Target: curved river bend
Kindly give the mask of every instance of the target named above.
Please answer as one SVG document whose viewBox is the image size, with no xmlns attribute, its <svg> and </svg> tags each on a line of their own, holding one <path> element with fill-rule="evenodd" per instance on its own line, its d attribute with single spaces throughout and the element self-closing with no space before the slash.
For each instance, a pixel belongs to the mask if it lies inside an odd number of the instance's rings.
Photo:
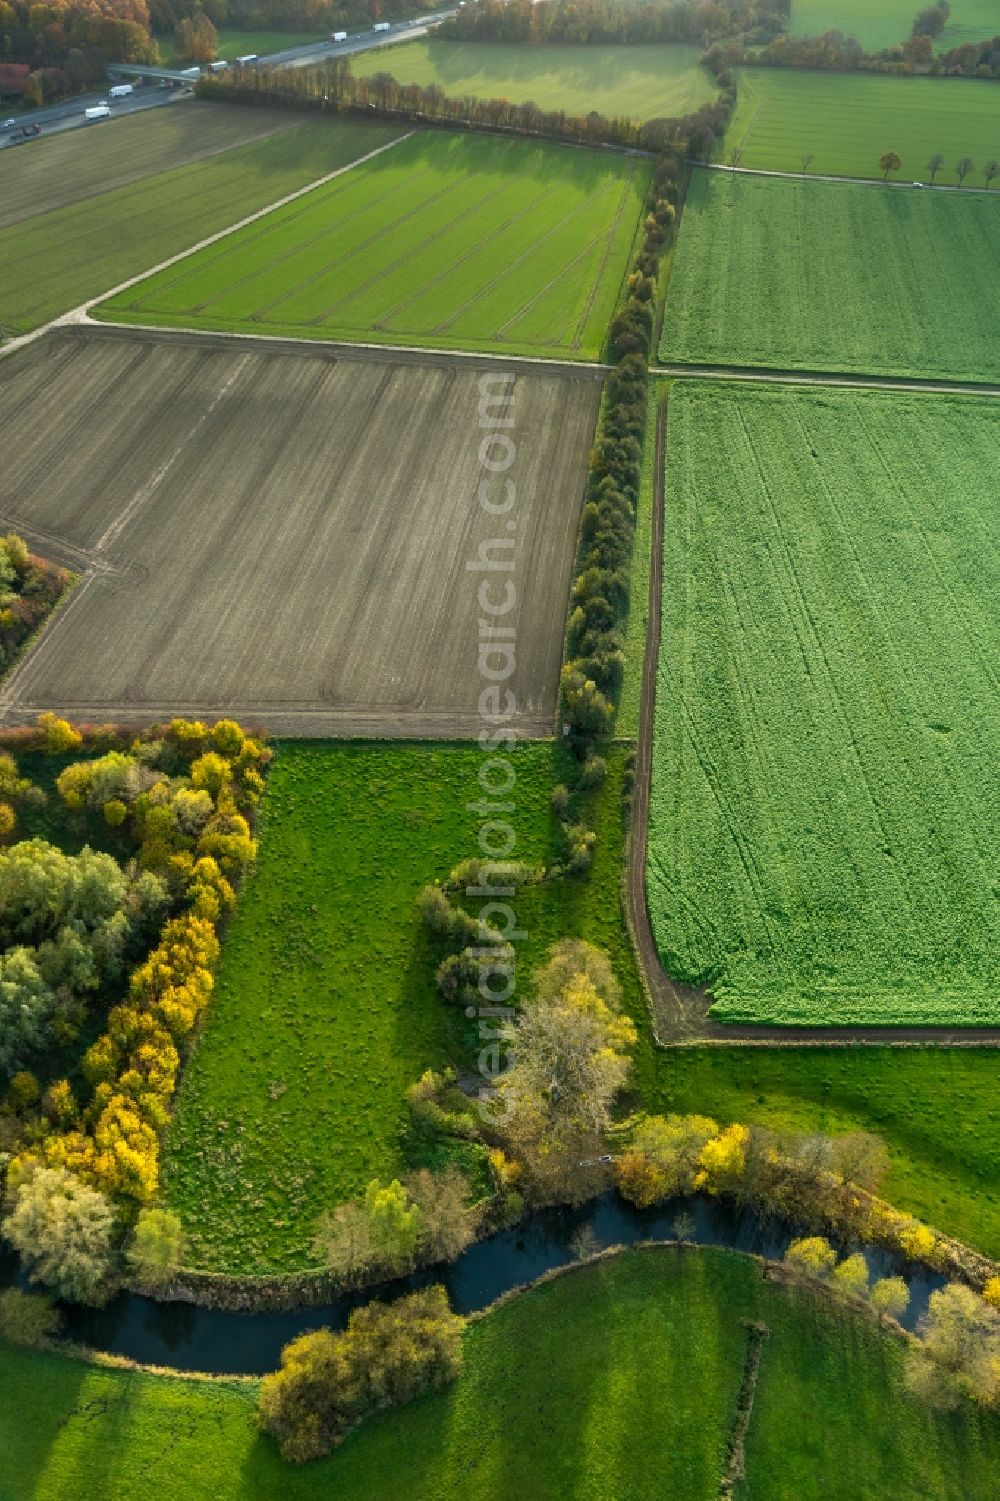
<svg viewBox="0 0 1000 1501">
<path fill-rule="evenodd" d="M 71 1304 L 63 1309 L 65 1336 L 97 1350 L 124 1356 L 141 1363 L 218 1374 L 260 1375 L 277 1368 L 282 1346 L 301 1333 L 323 1327 L 343 1328 L 352 1309 L 376 1296 L 391 1297 L 433 1282 L 443 1282 L 454 1308 L 465 1315 L 484 1308 L 504 1293 L 574 1260 L 573 1239 L 588 1227 L 596 1242 L 593 1248 L 675 1239 L 678 1215 L 689 1215 L 685 1238 L 701 1245 L 722 1247 L 780 1260 L 797 1231 L 785 1224 L 761 1222 L 705 1197 L 673 1201 L 663 1209 L 638 1210 L 611 1192 L 577 1210 L 545 1210 L 519 1226 L 474 1244 L 451 1264 L 425 1269 L 407 1278 L 344 1296 L 329 1305 L 282 1312 L 233 1312 L 121 1293 L 100 1310 Z M 901 1273 L 910 1287 L 911 1303 L 902 1322 L 912 1329 L 926 1308 L 928 1295 L 946 1279 L 870 1248 L 865 1252 L 873 1277 Z M 26 1284 L 12 1259 L 0 1268 L 0 1285 Z"/>
</svg>

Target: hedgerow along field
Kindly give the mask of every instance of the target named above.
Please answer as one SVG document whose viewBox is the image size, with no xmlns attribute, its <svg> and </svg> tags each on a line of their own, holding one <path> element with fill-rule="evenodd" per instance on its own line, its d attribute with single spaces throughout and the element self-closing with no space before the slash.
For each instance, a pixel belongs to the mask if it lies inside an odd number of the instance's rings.
<svg viewBox="0 0 1000 1501">
<path fill-rule="evenodd" d="M 385 51 L 377 49 L 351 58 L 351 71 L 358 77 L 388 72 L 402 84 L 437 85 L 450 97 L 503 98 L 517 104 L 532 101 L 542 110 L 564 110 L 569 114 L 585 115 L 595 110 L 607 117 L 646 119 L 689 114 L 715 99 L 718 89 L 699 61 L 700 50 L 692 46 L 658 46 L 514 45 L 470 43 L 431 39 L 414 41 Z"/>
<path fill-rule="evenodd" d="M 347 121 L 302 121 L 297 115 L 295 129 L 279 129 L 266 138 L 48 211 L 0 230 L 0 337 L 25 333 L 138 274 L 397 137 L 401 132 L 390 124 Z M 71 152 L 60 162 L 60 173 L 50 190 L 54 202 L 75 196 L 78 160 Z M 99 149 L 101 141 L 128 142 L 128 129 L 139 121 L 119 122 L 99 131 L 69 132 L 65 140 L 84 139 Z M 4 170 L 50 144 L 41 139 L 18 152 L 4 151 Z M 267 118 L 247 111 L 250 134 Z"/>
<path fill-rule="evenodd" d="M 720 1020 L 798 1024 L 997 1025 L 1000 937 L 990 864 L 999 834 L 993 771 L 999 752 L 995 673 L 997 408 L 989 400 L 683 382 L 675 386 L 669 406 L 664 594 L 648 857 L 649 904 L 659 950 L 670 973 L 710 987 Z"/>
<path fill-rule="evenodd" d="M 575 359 L 594 359 L 601 350 L 632 246 L 649 171 L 649 161 L 546 143 L 419 131 L 384 155 L 103 304 L 98 315 L 117 321 Z"/>
<path fill-rule="evenodd" d="M 380 1501 L 404 1494 L 416 1501 L 510 1501 L 626 1501 L 667 1496 L 673 1501 L 705 1501 L 718 1495 L 746 1356 L 748 1319 L 767 1323 L 740 1493 L 757 1501 L 824 1496 L 824 1501 L 858 1501 L 858 1476 L 864 1476 L 864 1500 L 993 1501 L 1000 1444 L 998 1418 L 965 1404 L 957 1414 L 929 1414 L 903 1386 L 903 1344 L 856 1310 L 822 1298 L 810 1287 L 765 1282 L 755 1261 L 728 1251 L 657 1247 L 620 1253 L 533 1288 L 467 1326 L 464 1369 L 452 1387 L 368 1420 L 330 1457 L 300 1467 L 285 1465 L 254 1423 L 257 1382 L 181 1380 L 144 1371 L 85 1364 L 59 1353 L 0 1348 L 0 1382 L 19 1399 L 0 1408 L 6 1501 L 62 1501 L 70 1495 L 100 1495 L 103 1501 L 144 1501 L 149 1495 L 184 1495 L 187 1501 L 310 1501 L 335 1495 L 345 1501 Z"/>
<path fill-rule="evenodd" d="M 965 186 L 983 185 L 982 166 L 992 158 L 1000 159 L 1000 92 L 987 81 L 939 78 L 810 72 L 775 68 L 741 69 L 737 71 L 738 106 L 717 158 L 727 162 L 732 148 L 742 149 L 741 167 L 800 173 L 803 155 L 810 154 L 809 174 L 880 178 L 879 160 L 886 151 L 896 151 L 902 158 L 901 181 L 930 180 L 929 160 L 939 152 L 946 162 L 935 180 L 943 185 L 956 183 L 955 165 L 963 156 L 971 157 L 976 166 Z"/>
<path fill-rule="evenodd" d="M 674 263 L 660 347 L 663 362 L 946 378 L 985 383 L 1000 377 L 1000 351 L 988 309 L 999 305 L 995 269 L 1000 251 L 1000 195 L 899 192 L 861 185 L 790 180 L 704 170 L 693 173 Z"/>
<path fill-rule="evenodd" d="M 478 850 L 477 773 L 483 756 L 476 746 L 289 742 L 280 744 L 265 800 L 257 871 L 246 884 L 226 940 L 211 1012 L 183 1080 L 165 1151 L 164 1192 L 193 1238 L 189 1264 L 216 1270 L 259 1272 L 313 1264 L 309 1244 L 320 1211 L 360 1192 L 371 1177 L 398 1174 L 426 1148 L 408 1139 L 404 1090 L 427 1069 L 451 1061 L 473 1073 L 480 1045 L 462 1014 L 439 999 L 432 979 L 440 954 L 424 933 L 415 904 L 420 889 Z M 559 937 L 585 936 L 611 953 L 637 1020 L 645 1013 L 617 900 L 624 749 L 614 748 L 595 820 L 602 844 L 588 880 L 554 880 L 518 893 L 517 912 L 529 937 L 520 950 L 520 984 Z M 564 749 L 548 742 L 522 742 L 515 751 L 517 858 L 548 865 L 560 855 L 558 826 L 550 807 L 551 790 L 569 772 Z"/>
<path fill-rule="evenodd" d="M 902 44 L 910 37 L 914 16 L 922 7 L 913 5 L 913 0 L 793 0 L 788 30 L 792 36 L 819 36 L 834 30 L 856 38 L 869 53 Z M 953 0 L 949 21 L 934 42 L 935 51 L 945 50 L 997 34 L 1000 20 L 994 0 Z"/>
</svg>

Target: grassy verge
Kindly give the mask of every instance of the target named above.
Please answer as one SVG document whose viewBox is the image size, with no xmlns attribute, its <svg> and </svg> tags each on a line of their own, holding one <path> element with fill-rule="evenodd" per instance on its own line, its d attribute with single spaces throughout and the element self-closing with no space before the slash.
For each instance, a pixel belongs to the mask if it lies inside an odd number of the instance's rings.
<svg viewBox="0 0 1000 1501">
<path fill-rule="evenodd" d="M 0 1382 L 19 1399 L 0 1408 L 5 1501 L 55 1501 L 87 1494 L 117 1501 L 183 1493 L 187 1501 L 265 1501 L 337 1495 L 347 1501 L 379 1501 L 403 1493 L 418 1501 L 505 1501 L 518 1494 L 540 1501 L 628 1501 L 669 1495 L 672 1501 L 706 1501 L 716 1495 L 746 1353 L 745 1318 L 769 1325 L 747 1443 L 747 1478 L 739 1494 L 757 1501 L 894 1501 L 913 1496 L 925 1501 L 992 1501 L 1000 1452 L 1000 1421 L 967 1408 L 952 1416 L 927 1415 L 902 1387 L 902 1346 L 865 1317 L 819 1298 L 808 1288 L 785 1288 L 762 1281 L 756 1264 L 732 1252 L 658 1249 L 623 1253 L 546 1283 L 471 1324 L 465 1337 L 465 1369 L 453 1387 L 365 1423 L 331 1458 L 297 1469 L 284 1466 L 253 1424 L 254 1383 L 179 1381 L 149 1374 L 85 1365 L 61 1355 L 0 1349 Z"/>
<path fill-rule="evenodd" d="M 625 664 L 615 723 L 615 732 L 619 737 L 632 739 L 638 734 L 642 689 L 643 665 L 649 619 L 649 598 L 654 496 L 654 471 L 656 444 L 657 413 L 660 402 L 667 399 L 669 382 L 657 379 L 651 385 L 648 395 L 642 473 L 637 500 L 629 589 L 629 611 L 625 634 Z"/>
<path fill-rule="evenodd" d="M 6 336 L 24 333 L 150 267 L 394 138 L 400 132 L 388 124 L 312 121 L 266 139 L 43 214 L 0 231 L 0 333 Z"/>
</svg>

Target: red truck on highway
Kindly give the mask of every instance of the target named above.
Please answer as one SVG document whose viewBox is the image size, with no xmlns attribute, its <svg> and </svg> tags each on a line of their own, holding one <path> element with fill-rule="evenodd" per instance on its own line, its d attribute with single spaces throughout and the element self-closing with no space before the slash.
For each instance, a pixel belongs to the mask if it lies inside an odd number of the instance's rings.
<svg viewBox="0 0 1000 1501">
<path fill-rule="evenodd" d="M 12 142 L 18 142 L 30 139 L 41 134 L 41 127 L 36 123 L 26 124 L 10 132 L 9 140 Z"/>
</svg>

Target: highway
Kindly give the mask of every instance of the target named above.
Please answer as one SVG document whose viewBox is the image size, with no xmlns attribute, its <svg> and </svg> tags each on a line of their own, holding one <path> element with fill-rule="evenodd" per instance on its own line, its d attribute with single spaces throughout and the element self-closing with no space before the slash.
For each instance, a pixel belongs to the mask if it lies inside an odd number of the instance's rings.
<svg viewBox="0 0 1000 1501">
<path fill-rule="evenodd" d="M 156 82 L 148 81 L 135 89 L 135 94 L 119 100 L 111 100 L 108 93 L 111 83 L 103 90 L 76 97 L 58 104 L 13 115 L 17 126 L 32 123 L 41 124 L 43 136 L 85 125 L 85 108 L 107 101 L 111 109 L 111 121 L 94 122 L 92 128 L 104 128 L 115 119 L 155 107 L 178 102 L 190 96 L 190 89 L 160 88 Z M 343 42 L 319 41 L 261 56 L 257 60 L 259 65 L 302 67 L 412 39 L 424 35 L 438 23 L 457 13 L 453 7 L 408 20 L 392 22 L 388 33 L 375 33 L 370 29 L 352 34 Z M 29 149 L 36 137 L 21 143 L 10 142 L 11 127 L 0 131 L 0 151 L 18 143 Z M 0 118 L 8 117 L 0 106 Z"/>
<path fill-rule="evenodd" d="M 186 92 L 169 89 L 161 89 L 154 83 L 137 88 L 134 94 L 119 100 L 111 100 L 108 95 L 109 83 L 104 90 L 81 95 L 54 105 L 11 115 L 16 121 L 16 126 L 0 132 L 0 149 L 5 149 L 12 144 L 9 139 L 12 129 L 25 124 L 40 124 L 43 136 L 84 125 L 84 110 L 105 100 L 111 109 L 111 120 L 172 102 L 187 96 Z M 93 123 L 91 129 L 105 128 L 110 122 L 106 120 Z M 31 149 L 33 138 L 23 143 L 25 149 Z M 4 110 L 1 117 L 9 118 Z"/>
</svg>

